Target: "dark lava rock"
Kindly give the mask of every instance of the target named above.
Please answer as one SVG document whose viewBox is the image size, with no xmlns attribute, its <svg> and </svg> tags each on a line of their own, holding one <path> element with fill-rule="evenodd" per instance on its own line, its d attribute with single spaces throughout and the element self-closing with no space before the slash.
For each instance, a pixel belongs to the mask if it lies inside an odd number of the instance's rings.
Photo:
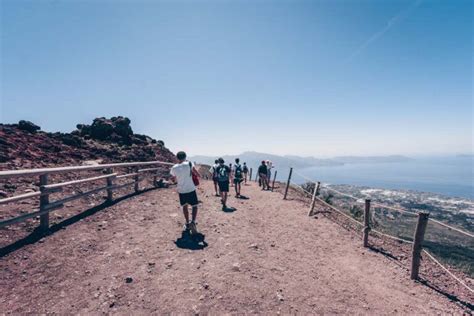
<svg viewBox="0 0 474 316">
<path fill-rule="evenodd" d="M 21 130 L 28 131 L 26 132 L 34 133 L 42 128 L 29 121 L 24 120 L 20 120 L 18 124 L 18 128 Z"/>
</svg>

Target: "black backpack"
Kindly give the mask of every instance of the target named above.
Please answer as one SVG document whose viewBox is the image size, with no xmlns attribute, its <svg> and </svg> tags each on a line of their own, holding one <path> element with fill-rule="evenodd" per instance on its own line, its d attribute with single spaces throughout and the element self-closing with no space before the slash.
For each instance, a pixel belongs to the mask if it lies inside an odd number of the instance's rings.
<svg viewBox="0 0 474 316">
<path fill-rule="evenodd" d="M 222 166 L 217 167 L 217 178 L 219 182 L 224 182 L 229 180 L 228 167 L 224 165 Z"/>
<path fill-rule="evenodd" d="M 242 175 L 242 168 L 240 164 L 238 164 L 237 166 L 236 164 L 235 173 L 235 178 L 240 178 L 242 177 L 241 173 Z"/>
</svg>

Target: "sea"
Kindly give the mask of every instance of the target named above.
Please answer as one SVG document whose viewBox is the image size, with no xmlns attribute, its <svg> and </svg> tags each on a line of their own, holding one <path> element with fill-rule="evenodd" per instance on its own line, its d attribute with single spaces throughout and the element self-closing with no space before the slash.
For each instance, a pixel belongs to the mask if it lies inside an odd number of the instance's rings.
<svg viewBox="0 0 474 316">
<path fill-rule="evenodd" d="M 297 170 L 293 177 L 293 181 L 297 183 L 306 182 L 298 173 L 308 178 L 330 184 L 343 184 L 386 189 L 396 189 L 411 190 L 439 194 L 450 197 L 465 198 L 474 200 L 474 156 L 464 155 L 466 156 L 438 157 L 418 157 L 408 161 L 385 163 L 348 163 L 341 166 L 325 166 L 305 168 Z"/>
</svg>

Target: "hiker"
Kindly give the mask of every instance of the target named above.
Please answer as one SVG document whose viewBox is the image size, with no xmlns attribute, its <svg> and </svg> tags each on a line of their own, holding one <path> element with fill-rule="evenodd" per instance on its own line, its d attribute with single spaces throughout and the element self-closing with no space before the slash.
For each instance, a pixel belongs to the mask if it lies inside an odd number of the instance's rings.
<svg viewBox="0 0 474 316">
<path fill-rule="evenodd" d="M 172 167 L 170 173 L 174 182 L 177 183 L 177 190 L 179 194 L 180 205 L 182 206 L 186 223 L 184 229 L 191 232 L 193 234 L 197 234 L 196 220 L 198 209 L 198 198 L 196 192 L 196 187 L 193 180 L 193 174 L 198 175 L 197 171 L 192 164 L 186 160 L 186 153 L 180 150 L 177 154 L 178 163 Z M 191 222 L 189 219 L 188 205 L 192 207 L 192 217 Z"/>
<path fill-rule="evenodd" d="M 214 165 L 211 167 L 209 171 L 212 175 L 213 185 L 214 183 L 215 195 L 220 197 L 218 189 L 217 170 L 218 165 L 219 167 L 218 159 L 216 159 Z"/>
<path fill-rule="evenodd" d="M 218 158 L 219 165 L 217 168 L 217 177 L 219 189 L 221 197 L 222 209 L 223 211 L 227 210 L 227 204 L 226 206 L 228 191 L 229 193 L 229 182 L 231 170 L 228 166 L 224 164 L 224 159 L 222 158 Z"/>
<path fill-rule="evenodd" d="M 246 164 L 246 162 L 244 162 L 243 165 L 244 182 L 244 184 L 247 184 L 247 177 L 249 170 Z"/>
<path fill-rule="evenodd" d="M 272 163 L 272 162 L 268 160 L 266 161 L 267 169 L 267 177 L 269 184 L 271 181 L 271 169 L 273 168 Z"/>
<path fill-rule="evenodd" d="M 233 170 L 232 163 L 229 163 L 230 174 L 229 175 L 231 186 L 233 186 L 234 185 L 233 180 Z"/>
<path fill-rule="evenodd" d="M 234 172 L 233 170 L 234 178 L 234 182 L 236 194 L 237 199 L 241 197 L 240 191 L 241 193 L 241 183 L 243 180 L 243 169 L 241 165 L 240 164 L 240 159 L 238 158 L 235 159 Z"/>
<path fill-rule="evenodd" d="M 258 169 L 259 176 L 261 180 L 262 184 L 262 190 L 269 190 L 269 184 L 267 176 L 268 176 L 268 170 L 265 161 L 262 161 L 261 164 Z"/>
</svg>

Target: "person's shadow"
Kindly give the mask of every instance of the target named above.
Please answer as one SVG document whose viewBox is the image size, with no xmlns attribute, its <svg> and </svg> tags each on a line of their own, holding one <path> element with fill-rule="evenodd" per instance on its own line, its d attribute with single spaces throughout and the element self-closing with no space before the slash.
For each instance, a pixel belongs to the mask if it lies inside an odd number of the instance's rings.
<svg viewBox="0 0 474 316">
<path fill-rule="evenodd" d="M 236 208 L 232 207 L 226 207 L 222 210 L 224 211 L 222 212 L 231 213 L 237 210 Z"/>
<path fill-rule="evenodd" d="M 208 245 L 206 241 L 205 240 L 205 235 L 200 233 L 192 234 L 191 235 L 189 231 L 182 231 L 182 236 L 175 241 L 176 246 L 179 248 L 193 250 L 201 250 L 207 247 Z"/>
</svg>

